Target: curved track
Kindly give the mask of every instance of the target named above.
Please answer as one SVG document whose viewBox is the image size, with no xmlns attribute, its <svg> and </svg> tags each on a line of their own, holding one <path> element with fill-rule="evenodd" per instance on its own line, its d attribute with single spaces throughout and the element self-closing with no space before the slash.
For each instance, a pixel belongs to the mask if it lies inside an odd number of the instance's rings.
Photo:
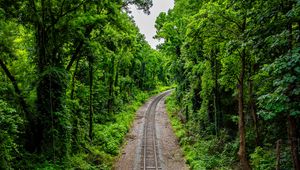
<svg viewBox="0 0 300 170">
<path fill-rule="evenodd" d="M 161 99 L 170 93 L 170 91 L 168 91 L 161 94 L 154 99 L 150 104 L 145 114 L 145 119 L 143 135 L 140 159 L 140 166 L 141 170 L 160 170 L 162 169 L 159 154 L 159 148 L 157 142 L 156 130 L 155 125 L 155 117 L 157 104 L 159 103 Z"/>
</svg>

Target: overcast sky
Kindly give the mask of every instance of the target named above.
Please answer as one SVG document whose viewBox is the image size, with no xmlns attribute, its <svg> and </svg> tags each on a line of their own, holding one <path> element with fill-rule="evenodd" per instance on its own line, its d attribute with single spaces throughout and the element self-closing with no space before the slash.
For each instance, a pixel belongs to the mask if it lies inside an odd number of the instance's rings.
<svg viewBox="0 0 300 170">
<path fill-rule="evenodd" d="M 174 0 L 153 0 L 153 6 L 150 10 L 150 15 L 144 14 L 143 11 L 139 10 L 137 10 L 135 6 L 131 7 L 132 12 L 133 13 L 129 14 L 133 16 L 136 23 L 139 28 L 141 33 L 145 35 L 146 39 L 149 43 L 151 46 L 151 47 L 155 49 L 156 45 L 160 44 L 158 43 L 160 42 L 156 39 L 153 39 L 153 37 L 156 33 L 156 31 L 155 26 L 154 28 L 156 18 L 160 13 L 161 12 L 166 12 L 171 8 L 173 8 L 174 4 Z"/>
</svg>

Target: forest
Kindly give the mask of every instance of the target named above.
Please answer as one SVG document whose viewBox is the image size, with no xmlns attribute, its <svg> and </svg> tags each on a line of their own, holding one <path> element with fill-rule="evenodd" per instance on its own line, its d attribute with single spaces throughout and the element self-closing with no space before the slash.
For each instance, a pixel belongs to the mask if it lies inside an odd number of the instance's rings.
<svg viewBox="0 0 300 170">
<path fill-rule="evenodd" d="M 43 0 L 13 0 L 9 1 L 1 0 L 0 13 L 0 53 L 0 64 L 1 68 L 0 85 L 0 169 L 67 169 L 71 168 L 84 169 L 110 169 L 114 157 L 118 154 L 118 150 L 128 129 L 134 113 L 140 102 L 144 101 L 156 87 L 167 83 L 164 66 L 165 56 L 152 49 L 126 12 L 126 7 L 130 4 L 134 4 L 147 13 L 151 5 L 151 1 L 100 1 L 78 0 L 67 1 Z"/>
<path fill-rule="evenodd" d="M 166 41 L 158 48 L 170 57 L 170 69 L 177 87 L 175 92 L 168 103 L 173 121 L 173 125 L 185 153 L 187 161 L 192 169 L 258 169 L 262 170 L 273 169 L 300 169 L 299 155 L 300 73 L 300 1 L 295 0 L 175 0 L 175 8 L 166 13 L 161 13 L 156 21 L 157 38 L 162 38 Z"/>
<path fill-rule="evenodd" d="M 153 95 L 171 88 L 175 89 L 166 102 L 169 117 L 189 168 L 197 170 L 214 169 L 273 170 L 300 169 L 300 46 L 300 0 L 175 0 L 175 6 L 167 12 L 163 12 L 157 17 L 155 26 L 157 30 L 155 37 L 164 41 L 154 49 L 150 46 L 130 15 L 130 5 L 134 5 L 148 15 L 153 0 L 0 0 L 0 169 L 112 169 L 134 119 L 136 110 Z"/>
</svg>

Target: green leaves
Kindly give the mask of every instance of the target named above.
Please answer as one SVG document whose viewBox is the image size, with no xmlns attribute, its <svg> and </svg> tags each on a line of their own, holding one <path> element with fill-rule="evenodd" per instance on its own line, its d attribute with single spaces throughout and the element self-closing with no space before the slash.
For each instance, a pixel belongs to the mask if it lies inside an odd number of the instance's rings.
<svg viewBox="0 0 300 170">
<path fill-rule="evenodd" d="M 296 71 L 300 64 L 300 60 L 299 49 L 295 49 L 289 54 L 287 54 L 277 59 L 271 64 L 264 67 L 263 70 L 267 71 L 269 76 L 273 77 L 273 83 L 272 85 L 274 90 L 269 91 L 269 93 L 261 96 L 258 98 L 260 107 L 263 109 L 260 113 L 267 119 L 273 118 L 279 114 L 289 114 L 294 116 L 299 115 L 299 106 L 295 103 L 298 103 L 297 98 L 299 98 L 300 91 L 300 87 L 299 82 L 300 84 L 299 72 Z M 273 115 L 271 117 L 268 113 Z"/>
<path fill-rule="evenodd" d="M 276 162 L 275 155 L 274 151 L 265 149 L 261 147 L 256 147 L 254 153 L 250 154 L 251 159 L 251 163 L 254 168 L 258 170 L 270 170 L 274 169 L 276 165 L 275 162 Z"/>
<path fill-rule="evenodd" d="M 79 153 L 79 157 L 74 166 L 81 163 L 103 164 L 106 169 L 112 164 L 104 165 L 102 158 L 88 158 L 97 157 L 103 153 L 86 153 L 86 145 L 94 145 L 93 141 L 87 140 L 93 137 L 93 124 L 97 124 L 96 130 L 106 131 L 96 133 L 106 145 L 100 147 L 107 152 L 103 157 L 110 157 L 117 154 L 125 134 L 128 130 L 128 126 L 133 118 L 131 113 L 122 113 L 122 118 L 114 117 L 126 105 L 132 100 L 139 91 L 155 89 L 157 84 L 164 84 L 168 82 L 165 66 L 166 58 L 157 51 L 152 49 L 124 9 L 133 3 L 148 13 L 152 4 L 152 0 L 119 0 L 115 1 L 105 0 L 42 0 L 6 1 L 0 0 L 0 56 L 1 62 L 0 75 L 0 122 L 1 130 L 0 139 L 5 142 L 0 144 L 0 169 L 30 169 L 40 163 L 41 168 L 75 168 L 61 165 L 69 156 Z M 27 160 L 22 154 L 18 155 L 22 163 L 16 164 L 14 157 L 19 146 L 15 145 L 20 138 L 21 150 L 28 153 L 29 157 L 39 156 L 39 160 Z M 23 135 L 19 135 L 19 127 L 23 122 L 18 122 L 19 113 L 23 115 L 23 110 L 26 110 L 26 124 L 21 131 Z M 59 161 L 59 166 L 52 166 L 52 160 Z M 113 121 L 122 122 L 123 124 L 114 124 Z M 89 169 L 94 166 L 82 166 Z M 95 163 L 88 159 L 96 159 Z"/>
<path fill-rule="evenodd" d="M 271 94 L 273 95 L 268 94 L 266 95 L 261 96 L 257 99 L 261 102 L 258 103 L 260 106 L 265 108 L 265 110 L 261 110 L 258 114 L 262 116 L 264 119 L 269 120 L 273 119 L 273 118 L 287 109 L 288 109 L 285 104 L 285 103 L 289 102 L 287 97 L 281 95 Z"/>
<path fill-rule="evenodd" d="M 218 126 L 218 122 L 236 124 L 230 119 L 239 107 L 240 116 L 245 114 L 247 130 L 256 130 L 256 144 L 258 144 L 259 133 L 257 127 L 261 126 L 260 132 L 274 126 L 281 128 L 271 133 L 278 134 L 282 131 L 286 131 L 282 125 L 286 125 L 287 117 L 291 115 L 298 120 L 299 114 L 300 87 L 299 48 L 299 2 L 292 0 L 284 1 L 280 0 L 254 1 L 243 0 L 239 1 L 226 0 L 212 1 L 176 0 L 174 8 L 167 13 L 161 13 L 156 22 L 157 32 L 157 37 L 166 40 L 160 46 L 160 50 L 169 55 L 172 73 L 178 86 L 176 92 L 177 102 L 180 106 L 181 112 L 187 114 L 193 114 L 193 118 L 190 122 L 198 124 L 192 127 L 198 129 L 199 124 L 204 127 L 206 132 L 210 132 L 211 124 Z M 247 148 L 252 149 L 254 139 L 247 134 L 246 138 Z M 261 141 L 280 137 L 272 134 L 267 134 Z M 258 159 L 268 159 L 263 156 L 253 159 L 255 168 L 259 163 Z M 236 129 L 231 126 L 225 125 L 225 129 Z M 259 118 L 267 120 L 268 125 L 260 125 L 266 123 Z M 240 132 L 242 132 L 242 123 L 240 120 Z M 245 134 L 239 134 L 241 138 Z M 247 155 L 241 156 L 246 159 Z M 236 104 L 238 99 L 240 105 Z M 253 119 L 253 127 L 251 122 Z"/>
<path fill-rule="evenodd" d="M 16 157 L 18 157 L 20 147 L 17 143 L 16 141 L 21 132 L 21 128 L 24 122 L 24 120 L 17 114 L 17 110 L 13 108 L 6 102 L 1 99 L 0 100 L 0 168 L 3 169 L 7 169 L 12 166 L 12 162 L 14 161 Z"/>
</svg>

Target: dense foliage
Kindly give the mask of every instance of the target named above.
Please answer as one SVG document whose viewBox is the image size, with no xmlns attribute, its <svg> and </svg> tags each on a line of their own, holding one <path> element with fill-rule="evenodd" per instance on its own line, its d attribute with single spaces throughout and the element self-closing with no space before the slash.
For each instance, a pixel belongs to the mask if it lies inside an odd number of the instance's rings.
<svg viewBox="0 0 300 170">
<path fill-rule="evenodd" d="M 147 14 L 152 4 L 152 0 L 60 0 L 0 0 L 0 169 L 112 169 L 114 157 L 118 155 L 120 147 L 134 117 L 134 112 L 158 85 L 168 85 L 170 77 L 177 86 L 175 92 L 168 100 L 168 108 L 173 126 L 183 148 L 187 161 L 192 169 L 300 169 L 299 152 L 300 114 L 300 0 L 175 0 L 175 8 L 165 13 L 161 13 L 156 21 L 157 37 L 164 40 L 158 51 L 151 48 L 128 14 L 130 5 L 135 5 Z"/>
<path fill-rule="evenodd" d="M 293 169 L 300 169 L 299 155 L 300 109 L 299 105 L 300 99 L 300 40 L 300 2 L 296 0 L 215 0 L 175 0 L 175 8 L 166 13 L 161 13 L 156 22 L 157 33 L 156 37 L 164 39 L 164 43 L 160 45 L 160 50 L 171 57 L 169 64 L 177 86 L 175 94 L 169 100 L 170 111 L 173 118 L 173 124 L 183 146 L 189 163 L 193 169 L 216 169 L 221 168 L 230 169 L 236 167 L 243 169 Z"/>
<path fill-rule="evenodd" d="M 129 4 L 133 4 L 147 12 L 152 5 L 152 1 L 146 0 L 91 1 L 87 0 L 58 1 L 48 0 L 31 0 L 13 1 L 0 0 L 0 7 L 0 148 L 0 169 L 30 169 L 39 168 L 66 169 L 70 168 L 81 169 L 109 169 L 112 165 L 112 158 L 117 155 L 120 146 L 132 120 L 135 111 L 140 103 L 144 101 L 148 95 L 147 91 L 154 90 L 157 86 L 168 83 L 165 68 L 163 64 L 166 57 L 151 48 L 132 20 L 127 13 Z"/>
</svg>

